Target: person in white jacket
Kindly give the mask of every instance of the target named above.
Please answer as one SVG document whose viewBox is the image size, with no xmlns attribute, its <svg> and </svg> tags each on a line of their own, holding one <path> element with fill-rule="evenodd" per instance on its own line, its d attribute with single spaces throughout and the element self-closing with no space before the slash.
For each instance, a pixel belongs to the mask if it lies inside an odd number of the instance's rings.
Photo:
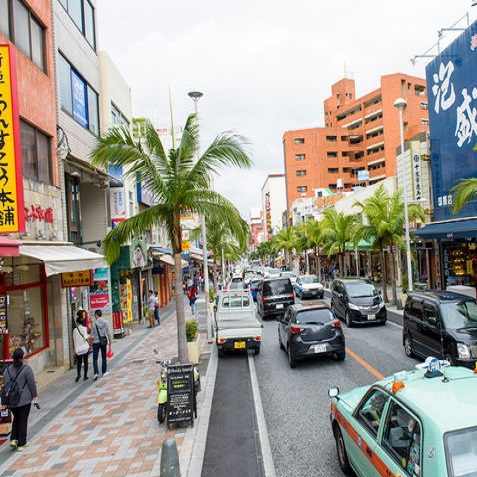
<svg viewBox="0 0 477 477">
<path fill-rule="evenodd" d="M 90 338 L 88 334 L 86 329 L 85 324 L 82 318 L 78 317 L 76 320 L 76 326 L 73 332 L 73 336 L 74 352 L 76 357 L 77 375 L 75 381 L 78 382 L 81 376 L 81 369 L 83 364 L 84 373 L 84 377 L 83 379 L 85 382 L 88 378 L 88 365 L 90 344 L 89 340 Z"/>
</svg>

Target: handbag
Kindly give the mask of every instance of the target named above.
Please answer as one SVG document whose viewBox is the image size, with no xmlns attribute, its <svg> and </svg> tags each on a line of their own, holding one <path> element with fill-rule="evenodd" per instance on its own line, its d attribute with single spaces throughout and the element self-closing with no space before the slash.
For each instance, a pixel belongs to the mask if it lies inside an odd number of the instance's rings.
<svg viewBox="0 0 477 477">
<path fill-rule="evenodd" d="M 106 353 L 107 358 L 112 358 L 114 355 L 114 351 L 113 353 L 112 349 L 108 349 L 107 354 Z"/>
<path fill-rule="evenodd" d="M 106 346 L 108 342 L 106 336 L 100 334 L 99 329 L 97 326 L 96 322 L 95 324 L 95 328 L 96 326 L 97 333 L 100 339 L 100 345 L 102 346 Z"/>
<path fill-rule="evenodd" d="M 86 354 L 89 352 L 90 344 L 86 339 L 82 333 L 81 333 L 80 329 L 76 326 L 76 329 L 83 339 L 85 343 L 85 345 L 84 352 L 77 353 L 75 354 L 82 355 Z M 80 350 L 83 351 L 83 349 Z"/>
</svg>

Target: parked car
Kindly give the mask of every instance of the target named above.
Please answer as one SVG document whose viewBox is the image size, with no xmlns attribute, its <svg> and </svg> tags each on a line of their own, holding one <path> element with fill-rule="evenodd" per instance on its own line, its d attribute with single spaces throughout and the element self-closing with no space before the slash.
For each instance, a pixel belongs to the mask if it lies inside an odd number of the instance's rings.
<svg viewBox="0 0 477 477">
<path fill-rule="evenodd" d="M 304 275 L 297 277 L 294 287 L 295 292 L 296 296 L 302 299 L 305 298 L 316 298 L 323 299 L 324 295 L 324 287 L 319 281 L 317 277 L 312 275 Z"/>
<path fill-rule="evenodd" d="M 363 386 L 341 394 L 336 387 L 329 390 L 331 401 L 331 422 L 340 466 L 346 474 L 352 470 L 360 477 L 397 476 L 443 477 L 476 475 L 477 463 L 477 418 L 473 396 L 477 395 L 477 379 L 474 373 L 465 367 L 455 366 L 444 367 L 445 363 L 431 357 L 425 362 L 417 365 L 415 370 L 398 372 L 393 376 L 383 379 L 370 386 Z"/>
<path fill-rule="evenodd" d="M 289 278 L 292 284 L 293 285 L 294 285 L 297 279 L 297 274 L 293 273 L 295 272 L 287 271 L 282 271 L 280 274 L 281 277 L 285 277 Z"/>
<path fill-rule="evenodd" d="M 293 288 L 289 278 L 269 278 L 267 279 L 263 279 L 259 284 L 257 295 L 257 310 L 260 315 L 265 318 L 283 314 L 288 306 L 295 303 L 295 298 Z"/>
<path fill-rule="evenodd" d="M 285 313 L 278 321 L 278 336 L 280 348 L 284 349 L 287 353 L 290 367 L 294 368 L 299 360 L 309 357 L 332 355 L 338 360 L 344 360 L 346 355 L 345 346 L 345 340 L 340 322 L 333 314 L 329 306 L 323 302 L 306 304 L 295 304 L 288 307 Z"/>
<path fill-rule="evenodd" d="M 447 291 L 420 291 L 418 292 L 409 292 L 404 311 L 403 320 L 403 344 L 405 352 L 408 356 L 418 356 L 422 358 L 429 356 L 434 356 L 448 360 L 452 363 L 474 368 L 477 357 L 477 301 L 469 296 Z"/>
<path fill-rule="evenodd" d="M 371 280 L 356 278 L 343 278 L 333 280 L 331 290 L 331 308 L 337 317 L 344 320 L 347 326 L 350 327 L 355 323 L 376 323 L 385 324 L 387 319 L 387 310 L 380 294 Z"/>
</svg>

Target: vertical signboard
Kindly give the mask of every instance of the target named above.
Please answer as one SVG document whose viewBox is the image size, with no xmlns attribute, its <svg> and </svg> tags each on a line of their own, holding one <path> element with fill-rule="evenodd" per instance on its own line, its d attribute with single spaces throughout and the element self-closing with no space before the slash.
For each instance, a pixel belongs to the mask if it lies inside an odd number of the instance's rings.
<svg viewBox="0 0 477 477">
<path fill-rule="evenodd" d="M 168 410 L 167 413 L 167 425 L 169 429 L 170 423 L 177 422 L 191 421 L 193 424 L 194 416 L 194 389 L 193 364 L 181 364 L 179 365 L 169 365 L 167 369 Z"/>
<path fill-rule="evenodd" d="M 426 68 L 426 79 L 428 91 L 430 130 L 431 163 L 434 201 L 434 220 L 439 221 L 459 217 L 477 216 L 477 201 L 470 202 L 457 216 L 452 213 L 453 198 L 450 189 L 463 179 L 477 176 L 477 151 L 473 150 L 477 143 L 477 22 L 475 22 L 448 47 L 438 55 Z"/>
<path fill-rule="evenodd" d="M 115 187 L 110 189 L 110 196 L 111 216 L 112 226 L 113 228 L 126 219 L 126 208 L 125 191 L 123 187 Z"/>
<path fill-rule="evenodd" d="M 421 165 L 420 142 L 418 141 L 410 141 L 410 147 L 411 163 L 412 171 L 411 171 L 413 187 L 413 200 L 419 200 L 423 199 L 423 185 Z"/>
<path fill-rule="evenodd" d="M 0 233 L 9 233 L 25 231 L 22 167 L 17 91 L 16 74 L 15 51 L 10 45 L 0 45 Z"/>
<path fill-rule="evenodd" d="M 270 241 L 272 232 L 271 219 L 271 211 L 270 198 L 270 194 L 268 191 L 265 195 L 265 200 L 266 220 L 267 240 Z"/>
</svg>

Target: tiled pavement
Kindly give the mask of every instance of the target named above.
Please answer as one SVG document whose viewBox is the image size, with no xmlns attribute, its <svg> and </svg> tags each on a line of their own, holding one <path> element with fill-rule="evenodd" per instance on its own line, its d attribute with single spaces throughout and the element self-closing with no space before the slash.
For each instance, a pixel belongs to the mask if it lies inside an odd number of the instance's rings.
<svg viewBox="0 0 477 477">
<path fill-rule="evenodd" d="M 200 365 L 202 390 L 198 395 L 198 416 L 193 426 L 181 427 L 172 426 L 169 432 L 165 423 L 159 425 L 157 418 L 157 380 L 160 368 L 152 349 L 157 349 L 161 358 L 177 356 L 175 301 L 161 312 L 161 326 L 148 330 L 144 324 L 135 326 L 129 335 L 113 342 L 114 357 L 108 363 L 108 374 L 94 382 L 92 378 L 92 365 L 90 360 L 90 379 L 85 382 L 74 383 L 76 370 L 68 371 L 39 392 L 41 411 L 32 407 L 29 424 L 29 435 L 30 447 L 23 452 L 12 451 L 7 442 L 0 446 L 0 476 L 60 476 L 77 477 L 84 476 L 147 477 L 160 475 L 161 447 L 166 438 L 171 437 L 175 439 L 179 453 L 181 476 L 200 477 L 217 362 L 215 349 L 201 334 L 201 360 Z M 186 305 L 186 320 L 190 315 L 190 308 Z"/>
</svg>

